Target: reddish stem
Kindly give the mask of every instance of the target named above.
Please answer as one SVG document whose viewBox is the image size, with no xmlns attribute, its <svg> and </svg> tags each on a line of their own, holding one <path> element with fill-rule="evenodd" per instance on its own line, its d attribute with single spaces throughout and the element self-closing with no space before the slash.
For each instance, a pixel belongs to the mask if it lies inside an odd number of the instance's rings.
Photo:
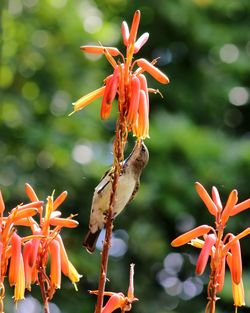
<svg viewBox="0 0 250 313">
<path fill-rule="evenodd" d="M 126 142 L 126 133 L 124 123 L 124 118 L 121 114 L 116 126 L 116 137 L 114 143 L 114 173 L 112 185 L 112 191 L 110 196 L 110 200 L 109 209 L 105 226 L 106 231 L 105 235 L 105 239 L 103 245 L 103 249 L 101 255 L 102 256 L 101 263 L 99 281 L 97 302 L 96 306 L 95 313 L 101 313 L 103 305 L 104 294 L 107 274 L 108 261 L 109 257 L 109 250 L 111 246 L 111 240 L 113 224 L 113 211 L 118 181 L 120 175 L 121 167 L 121 162 L 123 158 L 124 142 Z"/>
</svg>

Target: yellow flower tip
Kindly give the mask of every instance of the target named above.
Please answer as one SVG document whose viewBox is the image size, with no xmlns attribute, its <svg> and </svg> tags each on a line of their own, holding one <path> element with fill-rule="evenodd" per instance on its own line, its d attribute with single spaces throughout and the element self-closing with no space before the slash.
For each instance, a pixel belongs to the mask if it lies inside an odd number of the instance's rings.
<svg viewBox="0 0 250 313">
<path fill-rule="evenodd" d="M 73 284 L 74 284 L 80 281 L 80 278 L 83 276 L 79 274 L 76 269 L 70 261 L 68 261 L 69 267 L 69 271 L 68 275 L 67 275 L 69 279 L 70 279 Z"/>
<path fill-rule="evenodd" d="M 105 86 L 102 87 L 93 91 L 86 95 L 82 97 L 73 104 L 74 106 L 74 112 L 78 111 L 82 109 L 95 100 L 100 97 L 103 96 L 105 90 Z"/>
<path fill-rule="evenodd" d="M 195 238 L 206 234 L 213 229 L 211 226 L 207 225 L 201 225 L 181 235 L 175 239 L 171 242 L 171 246 L 176 247 L 182 246 L 190 241 Z"/>
<path fill-rule="evenodd" d="M 72 112 L 68 114 L 68 117 L 72 116 L 76 111 L 72 111 Z M 75 105 L 75 103 L 72 103 L 72 105 Z"/>
<path fill-rule="evenodd" d="M 24 299 L 25 287 L 25 278 L 24 267 L 22 255 L 21 254 L 20 261 L 18 268 L 17 280 L 16 281 L 14 291 L 14 302 L 16 302 Z"/>
<path fill-rule="evenodd" d="M 233 299 L 234 299 L 234 305 L 237 307 L 245 306 L 244 289 L 242 278 L 238 284 L 235 283 L 232 274 L 232 270 L 233 264 L 232 266 L 233 260 L 233 258 L 231 254 L 228 254 L 227 257 L 227 261 L 231 274 Z"/>
</svg>

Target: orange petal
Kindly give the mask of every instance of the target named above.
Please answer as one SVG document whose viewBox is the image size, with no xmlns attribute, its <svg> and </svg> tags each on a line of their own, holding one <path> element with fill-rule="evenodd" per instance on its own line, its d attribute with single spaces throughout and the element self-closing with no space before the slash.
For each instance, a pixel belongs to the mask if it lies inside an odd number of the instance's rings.
<svg viewBox="0 0 250 313">
<path fill-rule="evenodd" d="M 29 291 L 31 290 L 32 276 L 32 268 L 29 264 L 29 258 L 30 254 L 32 251 L 32 243 L 31 241 L 27 241 L 25 245 L 23 251 L 24 270 L 25 276 L 25 288 L 29 290 Z"/>
<path fill-rule="evenodd" d="M 230 216 L 233 216 L 245 210 L 250 208 L 250 199 L 248 199 L 240 203 L 235 205 L 231 211 L 230 214 Z"/>
<path fill-rule="evenodd" d="M 60 218 L 54 217 L 56 218 L 51 218 L 49 222 L 50 225 L 55 226 L 65 227 L 69 228 L 73 228 L 77 227 L 79 223 L 75 220 L 64 218 Z"/>
<path fill-rule="evenodd" d="M 106 88 L 103 96 L 101 108 L 101 118 L 104 120 L 108 118 L 110 114 L 112 106 L 112 103 L 116 95 L 119 81 L 119 68 L 118 65 L 114 71 L 113 75 L 110 76 L 106 83 Z"/>
<path fill-rule="evenodd" d="M 213 234 L 211 234 L 206 237 L 205 241 L 198 258 L 196 268 L 196 274 L 198 275 L 202 275 L 204 271 L 208 261 L 209 255 L 211 254 L 211 250 L 214 245 L 216 241 L 216 236 Z"/>
<path fill-rule="evenodd" d="M 30 186 L 27 182 L 25 185 L 25 191 L 30 200 L 34 202 L 39 201 L 39 199 L 36 194 L 34 190 L 31 185 Z"/>
<path fill-rule="evenodd" d="M 162 72 L 151 63 L 145 59 L 141 58 L 143 59 L 139 59 L 136 61 L 139 67 L 141 67 L 143 70 L 147 72 L 158 81 L 163 84 L 168 84 L 169 82 L 169 78 Z"/>
<path fill-rule="evenodd" d="M 52 240 L 49 247 L 50 251 L 50 258 L 51 256 L 50 265 L 50 274 L 51 284 L 53 289 L 60 289 L 61 283 L 61 266 L 60 247 L 58 241 L 54 240 Z"/>
<path fill-rule="evenodd" d="M 121 30 L 124 44 L 126 46 L 128 45 L 129 33 L 129 28 L 127 23 L 125 22 L 127 21 L 123 21 L 121 26 Z"/>
<path fill-rule="evenodd" d="M 21 253 L 21 238 L 15 232 L 12 237 L 11 244 L 11 257 L 9 271 L 9 282 L 10 286 L 11 286 L 15 285 L 18 279 L 18 274 L 20 265 Z"/>
<path fill-rule="evenodd" d="M 214 185 L 212 188 L 212 197 L 213 201 L 217 207 L 219 212 L 223 211 L 222 210 L 222 205 L 220 197 L 218 190 Z"/>
<path fill-rule="evenodd" d="M 106 87 L 104 86 L 82 97 L 74 103 L 73 104 L 74 108 L 74 112 L 82 109 L 95 100 L 100 97 L 104 95 L 105 89 Z"/>
<path fill-rule="evenodd" d="M 196 182 L 195 185 L 196 190 L 200 197 L 201 198 L 208 209 L 210 213 L 211 214 L 215 216 L 216 216 L 218 212 L 218 208 L 217 207 L 209 195 L 206 190 L 203 186 L 203 185 L 198 182 Z"/>
<path fill-rule="evenodd" d="M 138 9 L 134 14 L 133 20 L 132 23 L 129 37 L 128 42 L 129 45 L 135 42 L 136 40 L 137 33 L 140 21 L 140 12 Z"/>
<path fill-rule="evenodd" d="M 36 201 L 23 205 L 18 206 L 18 209 L 19 211 L 30 208 L 40 208 L 43 204 L 45 202 L 41 201 Z"/>
<path fill-rule="evenodd" d="M 65 200 L 68 194 L 67 191 L 65 191 L 61 193 L 53 202 L 53 210 L 56 210 Z"/>
<path fill-rule="evenodd" d="M 130 90 L 131 94 L 127 118 L 128 123 L 132 124 L 134 123 L 136 119 L 139 106 L 140 92 L 140 81 L 137 76 L 133 76 L 130 81 Z"/>
<path fill-rule="evenodd" d="M 37 238 L 35 238 L 31 240 L 31 243 L 32 247 L 31 251 L 29 255 L 29 266 L 32 267 L 35 265 L 37 259 L 39 246 L 41 241 L 41 239 Z M 39 233 L 36 234 L 39 235 Z"/>
<path fill-rule="evenodd" d="M 2 215 L 5 209 L 5 206 L 2 195 L 1 190 L 0 191 L 0 214 Z"/>
<path fill-rule="evenodd" d="M 232 254 L 231 270 L 232 278 L 235 284 L 239 284 L 242 278 L 242 263 L 241 252 L 240 243 L 238 239 L 231 247 L 230 249 Z M 232 235 L 234 239 L 235 236 Z"/>
<path fill-rule="evenodd" d="M 18 222 L 19 219 L 27 218 L 33 216 L 37 214 L 38 210 L 39 209 L 33 208 L 25 208 L 27 209 L 18 210 L 18 211 L 15 216 L 14 220 L 14 224 L 16 224 L 16 220 Z"/>
<path fill-rule="evenodd" d="M 148 105 L 145 92 L 142 90 L 140 90 L 140 96 L 138 114 L 138 133 L 137 137 L 144 139 L 149 137 L 149 118 Z"/>
<path fill-rule="evenodd" d="M 125 303 L 126 300 L 123 294 L 119 293 L 114 293 L 109 299 L 106 304 L 102 310 L 102 313 L 111 313 L 117 309 L 120 308 L 122 308 Z"/>
<path fill-rule="evenodd" d="M 146 75 L 140 74 L 139 73 L 138 78 L 140 81 L 140 85 L 141 91 L 142 89 L 145 93 L 147 99 L 148 107 L 148 111 L 149 109 L 149 100 L 148 91 L 147 80 L 145 76 Z"/>
<path fill-rule="evenodd" d="M 139 39 L 135 42 L 134 49 L 134 54 L 138 53 L 138 52 L 141 48 L 147 41 L 149 37 L 149 33 L 147 32 L 143 34 L 139 37 Z"/>
<path fill-rule="evenodd" d="M 236 241 L 241 239 L 246 236 L 250 234 L 250 227 L 247 228 L 243 231 L 237 235 L 231 240 L 223 247 L 223 254 L 226 255 L 229 250 Z"/>
<path fill-rule="evenodd" d="M 85 52 L 93 54 L 104 54 L 106 49 L 106 52 L 107 50 L 109 54 L 113 56 L 117 56 L 121 53 L 120 52 L 117 48 L 113 47 L 104 47 L 100 46 L 84 45 L 86 46 L 81 46 L 80 49 Z"/>
<path fill-rule="evenodd" d="M 226 205 L 222 213 L 221 219 L 222 225 L 225 225 L 234 207 L 238 200 L 238 194 L 237 190 L 234 189 L 230 194 L 227 201 Z"/>
<path fill-rule="evenodd" d="M 207 225 L 201 225 L 181 235 L 171 242 L 171 244 L 174 248 L 175 247 L 181 246 L 187 243 L 191 240 L 195 238 L 206 234 L 213 229 L 211 226 Z"/>
<path fill-rule="evenodd" d="M 61 268 L 64 275 L 67 276 L 69 275 L 69 261 L 67 253 L 65 248 L 64 245 L 63 241 L 60 235 L 61 234 L 58 234 L 55 239 L 56 240 L 59 242 L 60 248 L 61 265 Z"/>
</svg>

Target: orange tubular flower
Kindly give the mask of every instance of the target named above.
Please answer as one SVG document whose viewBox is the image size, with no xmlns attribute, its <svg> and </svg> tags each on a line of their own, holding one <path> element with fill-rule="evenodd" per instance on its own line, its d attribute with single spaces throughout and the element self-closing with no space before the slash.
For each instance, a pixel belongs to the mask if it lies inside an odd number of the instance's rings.
<svg viewBox="0 0 250 313">
<path fill-rule="evenodd" d="M 244 292 L 244 288 L 242 278 L 239 283 L 235 283 L 232 270 L 233 256 L 229 254 L 228 254 L 227 258 L 227 262 L 231 273 L 232 281 L 232 290 L 234 301 L 234 305 L 237 307 L 245 306 Z"/>
<path fill-rule="evenodd" d="M 60 289 L 61 285 L 61 264 L 60 247 L 59 242 L 55 240 L 52 240 L 51 244 L 50 242 L 50 258 L 51 256 L 50 265 L 50 271 L 51 285 L 52 289 Z"/>
<path fill-rule="evenodd" d="M 202 185 L 198 181 L 195 185 L 196 190 L 202 200 L 207 207 L 210 214 L 214 216 L 215 220 L 215 228 L 207 225 L 201 225 L 176 238 L 171 244 L 173 247 L 177 247 L 187 243 L 189 243 L 195 247 L 201 249 L 201 251 L 197 261 L 196 272 L 199 276 L 203 273 L 210 255 L 210 270 L 211 268 L 210 278 L 207 291 L 209 300 L 206 309 L 206 313 L 215 313 L 215 303 L 218 298 L 217 294 L 221 292 L 224 286 L 225 266 L 226 259 L 231 273 L 234 303 L 236 307 L 241 306 L 245 304 L 244 297 L 244 289 L 242 279 L 242 265 L 240 245 L 239 240 L 250 234 L 250 226 L 234 237 L 234 234 L 229 233 L 224 236 L 224 229 L 230 216 L 233 216 L 250 207 L 250 198 L 241 203 L 237 204 L 238 196 L 237 190 L 233 190 L 230 194 L 224 208 L 223 208 L 218 191 L 216 187 L 212 187 L 212 198 Z M 204 240 L 198 239 L 198 237 L 203 236 Z M 209 234 L 210 230 L 213 233 Z"/>
<path fill-rule="evenodd" d="M 137 40 L 137 34 L 141 15 L 138 9 L 134 15 L 130 31 L 127 23 L 124 21 L 121 28 L 123 42 L 126 48 L 126 54 L 123 55 L 116 47 L 111 47 L 95 46 L 91 45 L 81 46 L 81 50 L 87 53 L 98 54 L 104 54 L 107 59 L 110 63 L 114 70 L 113 74 L 104 79 L 105 86 L 98 89 L 79 99 L 77 102 L 73 103 L 74 107 L 74 112 L 80 110 L 98 98 L 102 96 L 101 113 L 101 119 L 105 120 L 109 118 L 111 112 L 112 104 L 117 94 L 118 96 L 118 109 L 120 114 L 125 118 L 127 130 L 133 132 L 133 135 L 141 139 L 149 138 L 149 103 L 147 82 L 145 77 L 141 72 L 147 72 L 159 82 L 163 84 L 168 84 L 169 80 L 167 76 L 154 66 L 157 60 L 150 62 L 142 58 L 134 61 L 134 56 L 142 47 L 147 41 L 149 37 L 149 33 L 144 33 Z M 158 93 L 158 91 L 150 88 L 154 93 Z M 135 65 L 139 66 L 135 71 L 134 68 Z"/>
<path fill-rule="evenodd" d="M 213 229 L 211 226 L 207 225 L 202 225 L 193 229 L 178 237 L 170 243 L 174 247 L 178 247 L 183 245 L 195 238 L 206 234 Z"/>
<path fill-rule="evenodd" d="M 209 234 L 211 235 L 207 235 L 207 236 L 204 243 L 197 261 L 196 270 L 196 274 L 198 275 L 202 275 L 204 271 L 208 261 L 209 255 L 211 255 L 211 251 L 216 241 L 216 236 L 213 234 Z"/>
</svg>

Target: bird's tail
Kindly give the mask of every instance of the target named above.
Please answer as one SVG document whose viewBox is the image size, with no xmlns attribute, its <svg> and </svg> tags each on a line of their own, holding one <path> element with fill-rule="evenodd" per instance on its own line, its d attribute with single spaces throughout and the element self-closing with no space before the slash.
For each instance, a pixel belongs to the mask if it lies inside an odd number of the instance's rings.
<svg viewBox="0 0 250 313">
<path fill-rule="evenodd" d="M 89 230 L 85 237 L 83 241 L 83 245 L 89 253 L 90 253 L 94 252 L 96 245 L 97 240 L 101 231 L 102 230 L 98 230 L 94 233 L 93 233 Z"/>
</svg>

